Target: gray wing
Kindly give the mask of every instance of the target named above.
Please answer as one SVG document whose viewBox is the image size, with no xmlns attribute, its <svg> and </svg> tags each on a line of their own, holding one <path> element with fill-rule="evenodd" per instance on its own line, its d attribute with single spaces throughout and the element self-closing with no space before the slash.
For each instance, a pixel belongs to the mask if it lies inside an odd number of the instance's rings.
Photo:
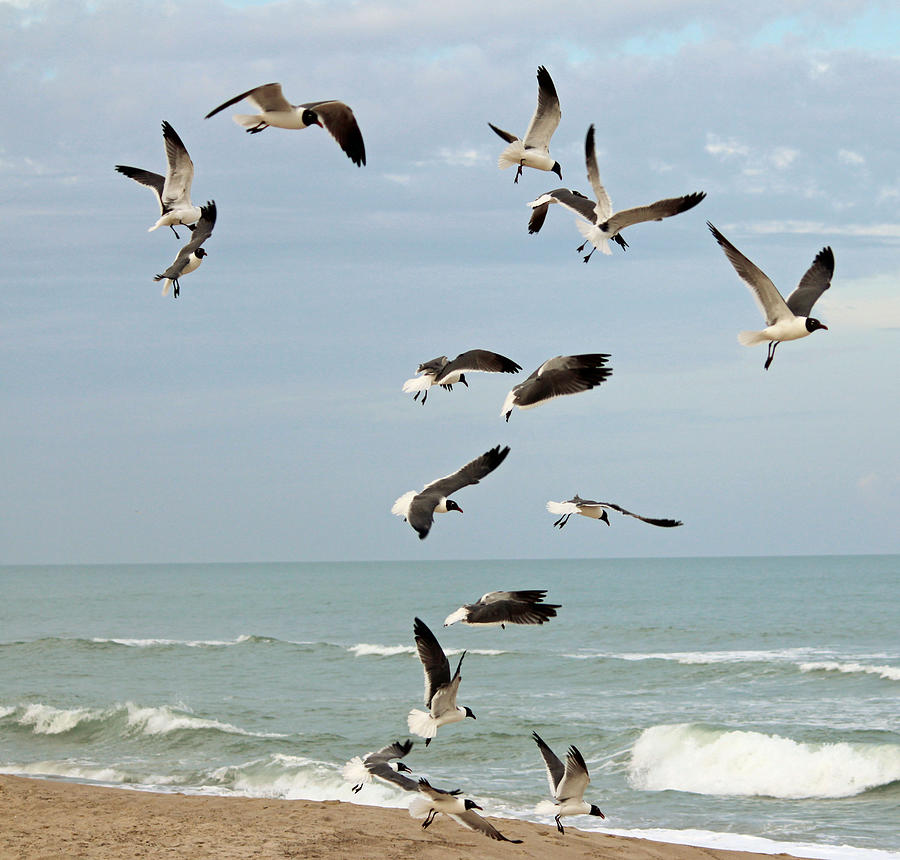
<svg viewBox="0 0 900 860">
<path fill-rule="evenodd" d="M 194 171 L 193 164 L 182 141 L 171 125 L 167 121 L 163 121 L 162 125 L 164 141 L 168 165 L 164 188 L 161 196 L 163 205 L 169 209 L 178 204 L 190 205 L 190 193 Z"/>
<path fill-rule="evenodd" d="M 682 521 L 664 518 L 648 518 L 629 511 L 616 504 L 607 502 L 590 502 L 582 500 L 580 506 L 591 506 L 595 505 L 615 510 L 624 515 L 636 518 L 644 522 L 655 526 L 664 527 L 675 527 L 683 525 Z"/>
<path fill-rule="evenodd" d="M 495 840 L 508 842 L 517 844 L 521 844 L 523 840 L 507 838 L 492 825 L 473 810 L 469 809 L 461 813 L 453 813 L 448 816 L 453 819 L 462 826 L 474 831 L 478 831 L 490 838 Z"/>
<path fill-rule="evenodd" d="M 162 198 L 165 181 L 165 177 L 155 173 L 141 169 L 123 165 L 116 165 L 115 170 L 125 176 L 151 189 L 155 194 L 159 202 L 161 214 L 165 214 Z"/>
<path fill-rule="evenodd" d="M 509 445 L 502 448 L 498 445 L 468 463 L 456 472 L 429 484 L 424 488 L 432 494 L 436 493 L 440 496 L 448 496 L 465 486 L 477 484 L 480 480 L 492 472 L 504 461 L 510 450 Z"/>
<path fill-rule="evenodd" d="M 537 69 L 538 91 L 538 98 L 535 112 L 531 120 L 523 140 L 523 145 L 527 148 L 540 149 L 548 153 L 550 139 L 559 125 L 561 114 L 559 102 L 556 90 L 552 80 L 545 67 L 541 66 Z"/>
<path fill-rule="evenodd" d="M 517 136 L 501 129 L 489 122 L 488 124 L 491 129 L 499 136 L 508 143 L 511 143 L 518 140 Z"/>
<path fill-rule="evenodd" d="M 449 661 L 433 633 L 417 616 L 414 620 L 414 634 L 419 658 L 423 665 L 425 677 L 425 704 L 429 707 L 437 691 L 451 682 Z M 455 677 L 459 677 L 462 657 L 456 671 Z"/>
<path fill-rule="evenodd" d="M 417 370 L 417 374 L 428 373 L 436 376 L 447 363 L 447 356 L 440 356 L 436 358 L 420 364 Z"/>
<path fill-rule="evenodd" d="M 596 199 L 596 203 L 589 220 L 605 221 L 612 213 L 612 203 L 607 191 L 600 180 L 595 148 L 594 125 L 591 124 L 586 135 L 585 148 L 585 155 L 587 175 L 590 182 Z"/>
<path fill-rule="evenodd" d="M 530 235 L 539 232 L 545 220 L 549 206 L 553 203 L 558 203 L 592 223 L 596 222 L 595 204 L 588 198 L 579 192 L 564 188 L 559 188 L 541 195 L 532 205 L 533 209 L 528 226 Z"/>
<path fill-rule="evenodd" d="M 547 775 L 551 796 L 557 798 L 557 789 L 565 774 L 565 767 L 561 761 L 537 733 L 533 731 L 532 736 L 538 746 L 546 767 Z"/>
<path fill-rule="evenodd" d="M 801 280 L 798 286 L 788 297 L 786 301 L 788 308 L 797 316 L 808 317 L 812 308 L 823 292 L 830 287 L 834 269 L 834 257 L 831 247 L 825 247 L 817 255 L 812 264 Z"/>
<path fill-rule="evenodd" d="M 323 125 L 337 142 L 348 157 L 358 166 L 366 165 L 366 158 L 364 142 L 353 112 L 349 106 L 339 100 L 325 100 L 316 102 L 306 103 L 298 106 L 313 110 Z"/>
<path fill-rule="evenodd" d="M 541 603 L 541 597 L 534 599 L 517 599 L 514 594 L 542 594 L 546 592 L 496 592 L 483 598 L 478 603 L 465 606 L 468 611 L 467 623 L 472 624 L 506 623 L 521 624 L 542 624 L 557 614 L 556 610 L 561 606 Z M 503 597 L 493 595 L 508 595 Z"/>
<path fill-rule="evenodd" d="M 573 394 L 588 390 L 600 384 L 612 374 L 612 369 L 604 366 L 610 355 L 604 354 L 585 354 L 573 356 L 559 356 L 549 360 L 542 365 L 524 382 L 513 388 L 515 403 L 521 407 L 534 405 L 556 397 Z"/>
<path fill-rule="evenodd" d="M 608 232 L 615 233 L 633 224 L 651 221 L 658 221 L 686 211 L 698 205 L 706 196 L 705 192 L 698 192 L 683 196 L 660 200 L 648 205 L 624 210 L 617 212 L 608 219 L 606 228 Z"/>
<path fill-rule="evenodd" d="M 216 220 L 216 205 L 214 201 L 210 201 L 201 208 L 201 217 L 193 231 L 191 239 L 187 244 L 183 246 L 172 265 L 163 274 L 155 276 L 154 280 L 170 279 L 174 280 L 180 276 L 188 262 L 191 254 L 198 250 L 201 246 L 210 236 Z"/>
<path fill-rule="evenodd" d="M 413 742 L 408 739 L 404 742 L 398 741 L 368 755 L 364 760 L 364 766 L 373 775 L 397 785 L 407 791 L 416 791 L 418 787 L 417 781 L 398 772 L 388 763 L 392 760 L 403 758 L 412 748 Z"/>
<path fill-rule="evenodd" d="M 265 85 L 258 86 L 232 98 L 210 111 L 204 118 L 208 119 L 223 110 L 245 99 L 251 99 L 261 111 L 289 111 L 293 107 L 284 97 L 280 83 L 270 83 Z"/>
<path fill-rule="evenodd" d="M 501 355 L 487 350 L 476 349 L 462 353 L 453 360 L 445 364 L 442 370 L 435 377 L 434 384 L 441 384 L 441 380 L 456 372 L 469 372 L 473 371 L 490 372 L 516 373 L 522 370 L 520 365 Z"/>
<path fill-rule="evenodd" d="M 576 747 L 570 746 L 568 751 L 564 776 L 557 786 L 556 798 L 561 801 L 569 798 L 582 799 L 585 790 L 590 781 L 588 770 L 581 754 Z"/>
<path fill-rule="evenodd" d="M 747 284 L 755 298 L 765 318 L 767 327 L 779 321 L 793 319 L 794 315 L 773 283 L 762 271 L 731 244 L 712 223 L 707 222 L 708 227 L 741 279 Z"/>
</svg>

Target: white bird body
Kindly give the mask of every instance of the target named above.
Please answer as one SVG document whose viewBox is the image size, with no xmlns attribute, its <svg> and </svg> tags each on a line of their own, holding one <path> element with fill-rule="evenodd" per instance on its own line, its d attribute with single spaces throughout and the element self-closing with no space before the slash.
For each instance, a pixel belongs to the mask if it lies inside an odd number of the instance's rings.
<svg viewBox="0 0 900 860">
<path fill-rule="evenodd" d="M 191 203 L 190 194 L 194 170 L 192 161 L 182 141 L 171 125 L 164 120 L 162 124 L 164 142 L 167 159 L 167 171 L 165 176 L 141 169 L 117 164 L 115 170 L 152 190 L 157 198 L 160 209 L 160 217 L 154 225 L 148 228 L 148 232 L 164 227 L 171 227 L 174 232 L 174 227 L 180 225 L 188 226 L 197 223 L 201 216 L 201 208 Z"/>
<path fill-rule="evenodd" d="M 201 265 L 203 257 L 206 256 L 204 249 L 200 249 L 196 252 L 191 252 L 188 256 L 187 261 L 178 277 L 181 277 L 194 271 Z M 167 296 L 175 279 L 173 278 L 164 278 L 162 293 L 163 296 Z"/>
<path fill-rule="evenodd" d="M 280 83 L 271 83 L 256 87 L 230 99 L 209 112 L 205 118 L 210 118 L 224 109 L 245 99 L 253 103 L 260 111 L 256 114 L 237 114 L 233 116 L 234 121 L 251 133 L 258 133 L 271 126 L 291 130 L 300 130 L 315 125 L 326 128 L 348 157 L 359 167 L 366 163 L 364 142 L 352 109 L 343 102 L 336 100 L 322 100 L 293 106 L 285 97 Z"/>
<path fill-rule="evenodd" d="M 503 628 L 507 624 L 541 624 L 556 616 L 556 610 L 562 606 L 542 603 L 547 590 L 521 590 L 519 591 L 497 591 L 486 593 L 475 603 L 463 605 L 448 616 L 443 623 L 445 627 L 461 622 L 469 626 L 499 626 Z"/>
<path fill-rule="evenodd" d="M 523 140 L 489 122 L 490 128 L 508 144 L 497 160 L 500 169 L 516 166 L 517 170 L 514 181 L 517 182 L 525 167 L 554 172 L 561 178 L 560 164 L 549 155 L 549 142 L 560 122 L 561 112 L 556 90 L 548 71 L 543 65 L 537 69 L 538 91 L 537 105 Z"/>
<path fill-rule="evenodd" d="M 457 706 L 456 701 L 461 678 L 460 671 L 466 651 L 461 655 L 455 672 L 451 678 L 449 661 L 433 633 L 418 617 L 414 619 L 414 632 L 418 655 L 423 666 L 425 679 L 425 705 L 429 708 L 429 712 L 413 709 L 408 716 L 408 727 L 411 732 L 425 738 L 428 745 L 441 726 L 459 722 L 467 717 L 476 718 L 470 708 Z"/>
<path fill-rule="evenodd" d="M 210 201 L 201 208 L 201 217 L 193 231 L 190 241 L 183 246 L 175 260 L 165 272 L 154 277 L 155 281 L 165 281 L 162 292 L 163 296 L 167 295 L 170 287 L 174 284 L 174 297 L 178 297 L 180 288 L 179 281 L 181 277 L 196 270 L 200 265 L 207 252 L 201 245 L 210 237 L 216 221 L 217 209 L 214 201 Z"/>
<path fill-rule="evenodd" d="M 590 782 L 589 774 L 582 755 L 574 745 L 569 747 L 565 766 L 536 732 L 532 732 L 532 736 L 535 741 L 544 760 L 550 792 L 553 798 L 552 802 L 543 801 L 539 803 L 535 811 L 540 814 L 553 813 L 559 833 L 565 833 L 560 819 L 567 816 L 587 814 L 606 818 L 597 806 L 584 801 L 583 794 Z"/>
<path fill-rule="evenodd" d="M 559 519 L 553 524 L 561 529 L 565 526 L 570 516 L 576 514 L 602 521 L 610 526 L 607 510 L 613 510 L 655 526 L 669 528 L 683 525 L 682 521 L 666 518 L 653 518 L 642 516 L 625 509 L 618 504 L 584 499 L 576 494 L 572 499 L 564 502 L 547 501 L 546 510 L 551 513 L 559 515 Z"/>
<path fill-rule="evenodd" d="M 605 366 L 610 356 L 606 354 L 581 354 L 566 356 L 557 356 L 543 362 L 525 381 L 514 386 L 508 393 L 502 406 L 501 413 L 508 421 L 514 407 L 521 409 L 531 409 L 550 399 L 589 390 L 600 384 L 612 374 L 612 369 Z"/>
<path fill-rule="evenodd" d="M 614 212 L 610 197 L 600 179 L 595 150 L 594 129 L 592 124 L 588 130 L 585 143 L 585 154 L 587 174 L 595 196 L 593 201 L 579 192 L 564 188 L 547 192 L 528 204 L 533 209 L 528 228 L 530 234 L 539 232 L 545 220 L 550 204 L 557 203 L 580 216 L 575 223 L 585 240 L 577 249 L 581 252 L 589 242 L 604 254 L 611 255 L 610 240 L 615 241 L 624 249 L 629 245 L 620 235 L 620 231 L 633 224 L 651 221 L 659 221 L 691 209 L 702 201 L 706 196 L 703 191 L 679 197 L 663 199 L 647 205 Z M 585 256 L 584 261 L 588 262 L 594 250 Z"/>
<path fill-rule="evenodd" d="M 418 399 L 419 393 L 425 392 L 421 402 L 425 404 L 428 394 L 428 389 L 436 384 L 451 391 L 454 384 L 461 383 L 468 387 L 465 374 L 473 372 L 502 373 L 518 373 L 522 367 L 511 360 L 497 353 L 481 349 L 475 349 L 462 353 L 452 360 L 448 360 L 447 356 L 441 356 L 420 364 L 417 370 L 419 375 L 406 381 L 401 389 L 406 393 L 414 393 L 414 400 Z"/>
<path fill-rule="evenodd" d="M 442 814 L 446 815 L 467 829 L 479 832 L 491 839 L 519 844 L 522 840 L 508 839 L 492 825 L 473 810 L 483 810 L 475 801 L 461 796 L 456 792 L 449 792 L 434 788 L 424 778 L 420 778 L 418 785 L 418 793 L 410 803 L 409 812 L 411 817 L 424 819 L 422 829 L 429 827 L 437 815 Z"/>
<path fill-rule="evenodd" d="M 765 369 L 771 365 L 778 342 L 800 339 L 819 329 L 827 330 L 827 326 L 809 315 L 815 303 L 824 291 L 830 288 L 834 267 L 834 256 L 831 247 L 827 246 L 819 252 L 793 292 L 785 300 L 768 276 L 764 273 L 719 232 L 715 226 L 707 222 L 708 227 L 734 269 L 750 290 L 765 319 L 766 327 L 758 331 L 741 331 L 738 336 L 739 343 L 748 347 L 768 341 L 769 345 Z"/>
</svg>

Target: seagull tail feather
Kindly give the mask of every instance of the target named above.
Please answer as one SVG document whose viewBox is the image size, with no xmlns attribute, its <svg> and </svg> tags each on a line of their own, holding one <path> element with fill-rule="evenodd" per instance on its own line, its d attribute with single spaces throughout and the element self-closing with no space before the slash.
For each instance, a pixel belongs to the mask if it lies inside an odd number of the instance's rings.
<svg viewBox="0 0 900 860">
<path fill-rule="evenodd" d="M 436 736 L 437 730 L 437 721 L 430 714 L 420 710 L 414 709 L 409 712 L 407 723 L 410 731 L 418 736 L 430 739 Z"/>
<path fill-rule="evenodd" d="M 741 345 L 750 346 L 766 342 L 769 340 L 762 331 L 741 331 L 738 335 L 738 340 Z"/>
</svg>

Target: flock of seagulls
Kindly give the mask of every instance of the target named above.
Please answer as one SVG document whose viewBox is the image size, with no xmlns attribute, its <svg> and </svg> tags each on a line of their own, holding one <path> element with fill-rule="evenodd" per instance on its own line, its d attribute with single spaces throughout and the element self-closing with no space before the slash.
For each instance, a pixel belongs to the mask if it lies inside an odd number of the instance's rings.
<svg viewBox="0 0 900 860">
<path fill-rule="evenodd" d="M 181 138 L 167 121 L 162 126 L 167 165 L 165 175 L 126 165 L 115 165 L 116 171 L 153 191 L 160 215 L 149 231 L 168 226 L 180 240 L 176 227 L 186 227 L 191 235 L 170 266 L 153 279 L 164 282 L 163 295 L 180 296 L 180 279 L 196 270 L 207 255 L 204 246 L 215 228 L 217 209 L 213 199 L 198 207 L 191 200 L 194 165 Z M 622 230 L 643 222 L 658 221 L 692 210 L 707 197 L 700 191 L 616 212 L 600 179 L 593 124 L 585 137 L 585 165 L 594 198 L 564 187 L 545 192 L 527 204 L 532 209 L 527 232 L 539 233 L 552 203 L 574 212 L 583 243 L 576 249 L 589 261 L 595 250 L 611 255 L 611 242 L 628 249 Z M 767 326 L 760 331 L 740 332 L 741 345 L 769 343 L 765 369 L 769 369 L 779 342 L 799 339 L 827 326 L 809 315 L 821 294 L 830 287 L 835 262 L 831 247 L 822 248 L 797 287 L 785 300 L 769 278 L 707 221 L 709 230 L 760 306 Z M 425 777 L 413 778 L 404 758 L 412 751 L 413 740 L 397 741 L 348 762 L 342 772 L 356 794 L 375 778 L 414 795 L 409 810 L 427 828 L 441 814 L 494 840 L 513 842 L 475 812 L 483 808 L 459 790 L 436 789 Z M 234 121 L 252 135 L 271 127 L 295 130 L 318 126 L 327 130 L 348 157 L 358 167 L 366 165 L 365 143 L 351 107 L 339 100 L 323 100 L 294 105 L 286 100 L 280 83 L 268 83 L 234 96 L 207 113 L 206 120 L 246 99 L 258 113 L 233 115 Z M 470 707 L 457 704 L 464 650 L 452 674 L 448 657 L 427 625 L 416 616 L 413 627 L 417 653 L 424 669 L 426 710 L 411 709 L 406 726 L 429 746 L 441 727 L 477 718 Z M 550 357 L 507 393 L 500 414 L 508 421 L 514 409 L 528 410 L 555 398 L 592 390 L 613 374 L 606 352 Z M 555 173 L 562 180 L 562 168 L 550 154 L 550 142 L 562 118 L 557 90 L 545 66 L 537 69 L 537 107 L 522 139 L 488 122 L 489 127 L 508 144 L 498 158 L 499 169 L 516 166 L 515 184 L 527 168 Z M 432 528 L 435 514 L 463 510 L 451 495 L 484 479 L 504 462 L 511 448 L 497 445 L 453 473 L 400 496 L 391 508 L 424 540 Z M 460 606 L 443 620 L 445 628 L 457 623 L 469 626 L 541 625 L 556 617 L 561 605 L 544 602 L 547 591 L 535 590 L 486 592 L 478 601 Z M 551 798 L 536 810 L 552 814 L 560 834 L 565 833 L 561 818 L 576 815 L 604 816 L 598 807 L 583 799 L 591 778 L 579 748 L 571 744 L 564 764 L 537 733 L 531 733 L 547 772 Z M 424 404 L 432 387 L 469 386 L 465 375 L 477 372 L 515 374 L 523 367 L 508 357 L 483 349 L 472 349 L 449 359 L 444 355 L 423 363 L 401 389 Z M 644 517 L 611 502 L 591 501 L 576 495 L 566 502 L 547 501 L 546 510 L 558 517 L 552 526 L 562 529 L 573 514 L 609 523 L 609 510 L 664 529 L 681 526 L 681 520 Z"/>
</svg>

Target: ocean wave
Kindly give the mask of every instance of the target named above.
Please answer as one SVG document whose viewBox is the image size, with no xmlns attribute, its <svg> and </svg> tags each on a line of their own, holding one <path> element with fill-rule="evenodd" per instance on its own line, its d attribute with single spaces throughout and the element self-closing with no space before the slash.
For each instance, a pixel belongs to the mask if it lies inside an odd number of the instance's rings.
<svg viewBox="0 0 900 860">
<path fill-rule="evenodd" d="M 8 774 L 60 778 L 77 781 L 102 783 L 108 785 L 138 785 L 150 787 L 161 787 L 169 785 L 176 785 L 181 781 L 181 777 L 175 775 L 155 774 L 140 775 L 136 772 L 113 765 L 104 765 L 67 760 L 47 760 L 27 763 L 8 763 L 0 767 L 0 772 Z"/>
<path fill-rule="evenodd" d="M 65 709 L 41 703 L 24 704 L 10 713 L 15 713 L 21 708 L 22 713 L 17 720 L 18 724 L 31 728 L 35 734 L 56 735 L 73 732 L 90 723 L 107 726 L 118 734 L 135 733 L 150 736 L 166 735 L 185 731 L 210 730 L 253 737 L 270 738 L 288 737 L 282 734 L 252 732 L 222 721 L 194 716 L 186 706 L 170 706 L 142 707 L 130 701 L 104 709 L 79 707 Z"/>
<path fill-rule="evenodd" d="M 692 724 L 657 725 L 643 731 L 632 748 L 628 771 L 629 782 L 637 789 L 652 791 L 674 790 L 710 795 L 741 796 L 765 796 L 785 799 L 850 797 L 900 780 L 900 743 L 808 743 L 754 731 L 722 730 Z"/>
<path fill-rule="evenodd" d="M 359 643 L 346 649 L 357 657 L 368 656 L 394 656 L 402 654 L 417 654 L 416 646 L 404 645 L 389 646 L 377 644 Z M 485 656 L 497 656 L 509 653 L 508 651 L 495 649 L 446 649 L 445 654 L 449 657 L 461 654 L 465 651 L 469 654 L 473 654 Z"/>
<path fill-rule="evenodd" d="M 99 644 L 114 644 L 137 648 L 170 647 L 176 646 L 200 648 L 207 647 L 225 647 L 240 644 L 251 641 L 258 641 L 258 637 L 243 634 L 232 640 L 189 640 L 158 638 L 111 638 L 93 637 L 89 641 Z"/>
<path fill-rule="evenodd" d="M 657 660 L 675 662 L 685 665 L 699 665 L 729 663 L 789 663 L 816 653 L 811 649 L 777 649 L 775 650 L 740 650 L 661 652 L 596 652 L 566 653 L 561 656 L 572 659 L 610 659 L 636 662 Z"/>
<path fill-rule="evenodd" d="M 887 680 L 900 681 L 900 666 L 880 665 L 872 665 L 855 662 L 822 661 L 818 662 L 807 662 L 798 664 L 801 672 L 807 673 L 820 671 L 825 672 L 835 672 L 849 674 L 872 674 Z"/>
</svg>

